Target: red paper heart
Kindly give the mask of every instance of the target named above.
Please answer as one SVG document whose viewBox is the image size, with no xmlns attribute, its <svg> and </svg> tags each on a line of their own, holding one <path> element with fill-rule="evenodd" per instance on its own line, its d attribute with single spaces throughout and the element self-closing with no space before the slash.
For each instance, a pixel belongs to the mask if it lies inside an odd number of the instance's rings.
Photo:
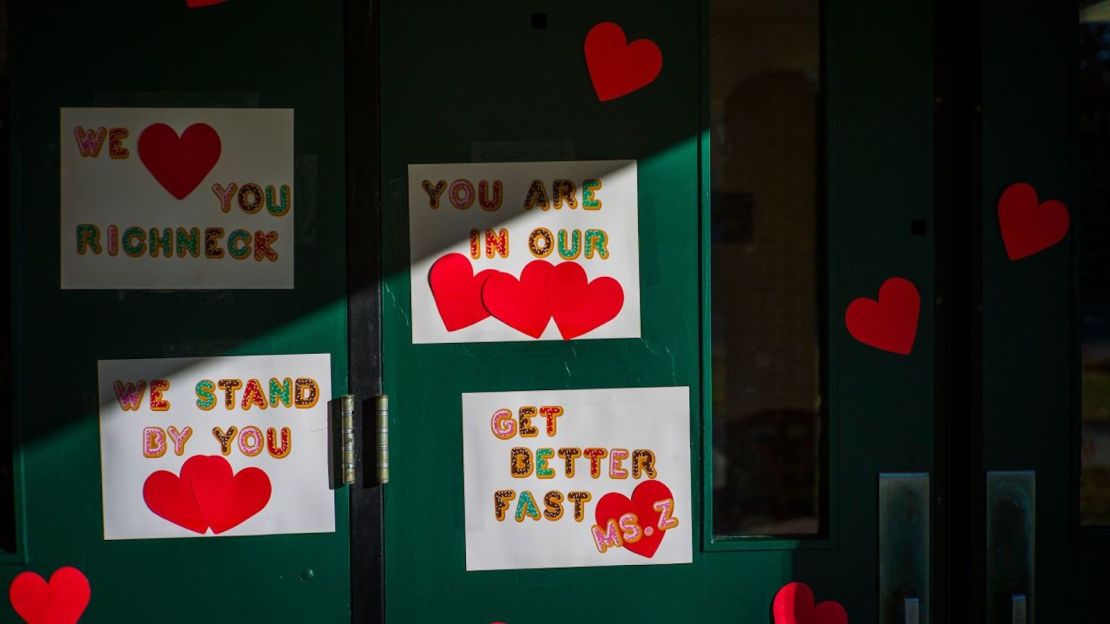
<svg viewBox="0 0 1110 624">
<path fill-rule="evenodd" d="M 137 143 L 140 159 L 153 176 L 171 195 L 180 200 L 189 195 L 204 179 L 219 159 L 221 152 L 221 141 L 215 130 L 207 124 L 199 123 L 189 126 L 179 138 L 171 127 L 162 123 L 154 123 L 143 130 Z"/>
<path fill-rule="evenodd" d="M 433 264 L 429 272 L 429 283 L 437 308 L 447 330 L 454 331 L 470 326 L 486 318 L 490 315 L 482 302 L 482 288 L 488 278 L 498 272 L 491 269 L 484 270 L 475 275 L 470 261 L 465 255 L 458 253 L 451 253 L 440 258 Z"/>
<path fill-rule="evenodd" d="M 1016 260 L 1033 255 L 1060 242 L 1066 235 L 1069 229 L 1070 217 L 1068 209 L 1062 202 L 1055 200 L 1040 202 L 1035 188 L 1027 183 L 1017 183 L 1008 187 L 1000 197 L 997 208 L 1001 234 L 1009 259 Z"/>
<path fill-rule="evenodd" d="M 272 491 L 271 483 L 265 472 L 257 468 L 246 468 L 234 475 L 230 464 L 223 456 L 198 456 L 190 457 L 182 466 L 180 478 L 169 471 L 157 471 L 147 478 L 143 490 L 144 500 L 152 512 L 186 529 L 203 534 L 210 527 L 215 534 L 219 534 L 237 526 L 260 511 L 268 504 Z"/>
<path fill-rule="evenodd" d="M 49 584 L 37 573 L 26 571 L 21 573 L 14 578 L 9 589 L 9 598 L 15 612 L 28 624 L 74 624 L 80 620 L 88 605 L 91 597 L 91 589 L 87 578 L 81 571 L 71 567 L 63 567 L 56 570 L 51 576 Z"/>
<path fill-rule="evenodd" d="M 210 526 L 197 504 L 190 485 L 187 481 L 168 471 L 161 470 L 153 473 L 144 481 L 143 492 L 144 502 L 153 513 L 177 525 L 203 535 Z"/>
<path fill-rule="evenodd" d="M 647 39 L 639 39 L 629 44 L 622 28 L 613 22 L 603 22 L 595 25 L 587 35 L 584 48 L 588 71 L 599 100 L 604 102 L 624 96 L 653 82 L 660 73 L 662 66 L 662 54 L 657 44 Z"/>
<path fill-rule="evenodd" d="M 219 534 L 231 529 L 258 513 L 268 504 L 272 491 L 271 483 L 265 472 L 255 467 L 245 468 L 234 475 L 230 463 L 221 456 L 198 456 L 187 459 L 181 470 L 181 479 L 190 483 L 198 507 L 214 533 Z"/>
<path fill-rule="evenodd" d="M 835 601 L 825 601 L 815 605 L 814 594 L 808 585 L 798 582 L 791 582 L 781 588 L 776 595 L 773 602 L 773 615 L 775 624 L 848 624 L 848 616 L 843 606 Z"/>
<path fill-rule="evenodd" d="M 624 297 L 622 286 L 615 279 L 608 277 L 600 277 L 589 283 L 585 271 L 578 263 L 565 262 L 556 265 L 547 280 L 548 302 L 555 322 L 564 339 L 569 340 L 586 333 L 606 323 L 616 317 L 623 307 Z"/>
<path fill-rule="evenodd" d="M 920 297 L 918 291 L 911 281 L 898 277 L 892 277 L 884 282 L 879 291 L 878 301 L 867 298 L 857 298 L 848 306 L 845 316 L 845 323 L 850 334 L 860 342 L 884 351 L 905 355 L 912 351 L 919 319 L 920 305 Z"/>
<path fill-rule="evenodd" d="M 667 530 L 659 530 L 658 524 L 662 512 L 654 510 L 654 505 L 660 500 L 671 499 L 673 508 L 673 496 L 667 485 L 655 480 L 648 480 L 635 487 L 631 499 L 619 493 L 612 492 L 604 495 L 599 501 L 595 510 L 595 519 L 598 526 L 604 529 L 612 519 L 618 522 L 622 515 L 629 512 L 634 513 L 643 532 L 639 540 L 633 543 L 623 543 L 624 548 L 646 558 L 653 558 Z"/>
<path fill-rule="evenodd" d="M 513 328 L 534 338 L 540 338 L 552 318 L 547 295 L 547 280 L 553 269 L 552 265 L 544 260 L 534 260 L 524 267 L 519 280 L 510 274 L 497 272 L 487 278 L 482 289 L 482 303 L 491 315 Z"/>
<path fill-rule="evenodd" d="M 221 4 L 228 0 L 186 0 L 186 3 L 189 8 L 199 8 Z"/>
</svg>

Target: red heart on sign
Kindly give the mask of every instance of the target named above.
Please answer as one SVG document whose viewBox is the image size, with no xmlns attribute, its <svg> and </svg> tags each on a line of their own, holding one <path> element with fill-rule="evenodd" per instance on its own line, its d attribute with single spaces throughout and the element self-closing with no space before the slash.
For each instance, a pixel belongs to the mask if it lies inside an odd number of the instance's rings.
<svg viewBox="0 0 1110 624">
<path fill-rule="evenodd" d="M 434 262 L 429 272 L 429 283 L 437 308 L 447 330 L 454 331 L 470 326 L 486 318 L 490 315 L 482 302 L 482 289 L 487 279 L 498 271 L 490 269 L 484 270 L 475 275 L 470 261 L 465 255 L 458 253 L 446 254 Z"/>
<path fill-rule="evenodd" d="M 1000 197 L 997 208 L 1001 234 L 1009 259 L 1017 260 L 1037 253 L 1060 242 L 1067 234 L 1070 222 L 1070 215 L 1066 206 L 1060 201 L 1050 200 L 1041 203 L 1034 187 L 1026 183 L 1017 183 L 1008 187 Z"/>
<path fill-rule="evenodd" d="M 552 265 L 544 260 L 534 260 L 524 267 L 519 280 L 510 274 L 497 272 L 487 278 L 482 289 L 482 303 L 491 315 L 513 328 L 534 338 L 540 338 L 551 319 L 551 312 L 548 305 L 547 280 L 553 269 Z"/>
<path fill-rule="evenodd" d="M 815 605 L 815 597 L 809 586 L 799 582 L 791 582 L 781 588 L 776 595 L 773 602 L 773 615 L 775 624 L 848 624 L 848 616 L 843 606 L 835 601 L 826 601 Z"/>
<path fill-rule="evenodd" d="M 180 478 L 169 471 L 158 471 L 148 476 L 143 489 L 144 502 L 155 514 L 189 530 L 203 534 L 210 527 L 216 535 L 237 526 L 260 511 L 268 504 L 272 491 L 270 480 L 264 471 L 251 467 L 234 474 L 230 464 L 223 456 L 198 456 L 190 457 L 182 466 Z"/>
<path fill-rule="evenodd" d="M 640 39 L 629 44 L 622 28 L 613 22 L 603 22 L 594 26 L 587 35 L 584 48 L 588 71 L 599 100 L 604 102 L 624 96 L 653 82 L 660 73 L 662 66 L 662 54 L 657 44 L 647 39 Z"/>
<path fill-rule="evenodd" d="M 219 534 L 237 526 L 262 510 L 271 498 L 272 488 L 268 476 L 260 469 L 252 467 L 246 468 L 234 474 L 230 464 L 223 456 L 209 456 L 195 456 L 186 461 L 181 470 L 181 479 L 190 483 L 198 507 L 214 533 Z"/>
<path fill-rule="evenodd" d="M 162 123 L 154 123 L 143 130 L 137 143 L 140 159 L 153 176 L 171 195 L 180 200 L 189 195 L 204 179 L 219 159 L 222 147 L 219 136 L 211 126 L 201 123 L 190 125 L 180 137 L 170 126 Z"/>
<path fill-rule="evenodd" d="M 548 302 L 557 327 L 566 341 L 586 333 L 606 323 L 616 317 L 623 307 L 624 297 L 622 286 L 615 279 L 608 277 L 600 277 L 589 283 L 585 271 L 578 263 L 564 262 L 555 266 L 547 281 Z"/>
<path fill-rule="evenodd" d="M 177 525 L 203 535 L 210 526 L 197 504 L 189 482 L 168 471 L 160 470 L 149 475 L 144 483 L 143 490 L 144 502 L 153 513 Z"/>
<path fill-rule="evenodd" d="M 48 584 L 39 574 L 27 571 L 21 573 L 14 578 L 9 589 L 9 598 L 15 612 L 28 624 L 76 624 L 86 609 L 91 597 L 91 590 L 88 580 L 82 572 L 72 567 L 61 567 L 53 573 Z"/>
<path fill-rule="evenodd" d="M 860 342 L 881 350 L 906 355 L 912 351 L 919 319 L 920 305 L 920 297 L 918 291 L 911 281 L 898 277 L 892 277 L 884 282 L 879 291 L 878 301 L 867 298 L 857 298 L 848 306 L 845 316 L 845 323 L 850 334 Z"/>
<path fill-rule="evenodd" d="M 598 527 L 605 528 L 611 520 L 617 521 L 619 528 L 621 516 L 627 513 L 635 514 L 642 533 L 637 542 L 622 542 L 623 547 L 632 552 L 647 558 L 653 557 L 660 545 L 667 530 L 659 528 L 659 521 L 663 512 L 654 509 L 655 503 L 666 500 L 671 500 L 670 507 L 673 511 L 673 496 L 667 485 L 655 480 L 649 480 L 637 486 L 634 490 L 631 499 L 619 493 L 607 493 L 599 501 L 595 510 L 595 519 Z"/>
</svg>

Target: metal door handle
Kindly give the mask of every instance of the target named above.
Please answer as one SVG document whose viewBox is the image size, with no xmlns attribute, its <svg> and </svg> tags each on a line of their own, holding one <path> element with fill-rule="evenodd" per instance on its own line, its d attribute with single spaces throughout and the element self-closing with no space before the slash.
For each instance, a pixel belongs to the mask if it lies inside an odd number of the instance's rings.
<svg viewBox="0 0 1110 624">
<path fill-rule="evenodd" d="M 1035 610 L 1029 607 L 1036 601 L 1035 574 L 1036 525 L 1036 477 L 1034 471 L 991 471 L 986 474 L 986 535 L 987 541 L 986 558 L 986 622 L 993 623 L 1027 624 L 1035 620 Z"/>
<path fill-rule="evenodd" d="M 1025 594 L 1016 593 L 1011 596 L 1012 616 L 1011 620 L 1012 624 L 1027 624 L 1027 603 Z"/>
<path fill-rule="evenodd" d="M 906 597 L 903 602 L 903 617 L 904 624 L 920 624 L 920 600 L 916 597 Z"/>
<path fill-rule="evenodd" d="M 930 483 L 928 473 L 881 473 L 879 477 L 879 623 L 884 624 L 918 624 L 929 621 L 930 569 Z"/>
</svg>

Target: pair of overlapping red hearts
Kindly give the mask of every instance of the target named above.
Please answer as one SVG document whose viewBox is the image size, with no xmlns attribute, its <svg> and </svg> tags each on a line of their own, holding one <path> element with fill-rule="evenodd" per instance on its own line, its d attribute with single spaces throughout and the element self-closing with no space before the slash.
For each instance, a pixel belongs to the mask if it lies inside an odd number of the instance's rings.
<svg viewBox="0 0 1110 624">
<path fill-rule="evenodd" d="M 224 457 L 196 455 L 190 458 L 183 464 L 179 475 L 163 470 L 152 473 L 144 482 L 143 495 L 145 503 L 153 513 L 183 528 L 201 534 L 211 529 L 214 534 L 220 534 L 239 525 L 262 510 L 270 500 L 272 488 L 268 475 L 259 468 L 249 467 L 234 473 L 230 464 Z"/>
<path fill-rule="evenodd" d="M 624 295 L 621 285 L 614 278 L 602 277 L 589 281 L 585 271 L 578 263 L 564 262 L 554 265 L 545 260 L 534 260 L 525 266 L 519 278 L 511 274 L 491 269 L 474 274 L 471 262 L 464 254 L 450 253 L 438 259 L 429 270 L 429 283 L 439 314 L 448 332 L 460 330 L 492 316 L 512 328 L 534 338 L 539 338 L 553 318 L 562 337 L 569 340 L 594 330 L 615 318 L 623 307 Z"/>
<path fill-rule="evenodd" d="M 850 334 L 860 342 L 884 351 L 905 355 L 911 353 L 916 335 L 920 311 L 920 296 L 916 287 L 911 281 L 901 277 L 893 277 L 883 282 L 877 299 L 859 298 L 851 302 L 845 314 L 845 323 Z M 1059 243 L 1067 234 L 1070 223 L 1070 215 L 1066 205 L 1057 200 L 1040 201 L 1036 189 L 1028 183 L 1018 183 L 1008 186 L 998 200 L 997 211 L 1000 233 L 1008 258 L 1014 261 L 1032 256 Z"/>
</svg>

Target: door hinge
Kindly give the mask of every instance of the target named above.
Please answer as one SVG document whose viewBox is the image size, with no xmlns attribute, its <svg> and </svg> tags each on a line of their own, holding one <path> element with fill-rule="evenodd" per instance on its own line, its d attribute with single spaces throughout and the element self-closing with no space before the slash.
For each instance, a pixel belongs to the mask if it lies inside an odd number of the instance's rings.
<svg viewBox="0 0 1110 624">
<path fill-rule="evenodd" d="M 375 398 L 376 464 L 377 482 L 382 485 L 389 482 L 389 396 L 384 394 Z"/>
<path fill-rule="evenodd" d="M 361 462 L 356 443 L 356 396 L 348 394 L 339 397 L 329 403 L 329 455 L 330 481 L 332 489 L 356 484 Z M 375 471 L 372 476 L 363 471 L 365 480 L 373 478 L 377 484 L 389 483 L 389 419 L 388 394 L 373 398 L 374 419 L 373 424 L 375 433 L 374 444 L 374 463 Z M 361 436 L 366 446 L 369 442 L 365 432 L 370 420 L 363 416 Z M 363 448 L 364 457 L 371 449 Z"/>
<path fill-rule="evenodd" d="M 330 479 L 332 489 L 354 484 L 356 480 L 356 451 L 354 426 L 355 416 L 355 396 L 348 393 L 331 402 L 329 412 L 329 448 Z"/>
</svg>

